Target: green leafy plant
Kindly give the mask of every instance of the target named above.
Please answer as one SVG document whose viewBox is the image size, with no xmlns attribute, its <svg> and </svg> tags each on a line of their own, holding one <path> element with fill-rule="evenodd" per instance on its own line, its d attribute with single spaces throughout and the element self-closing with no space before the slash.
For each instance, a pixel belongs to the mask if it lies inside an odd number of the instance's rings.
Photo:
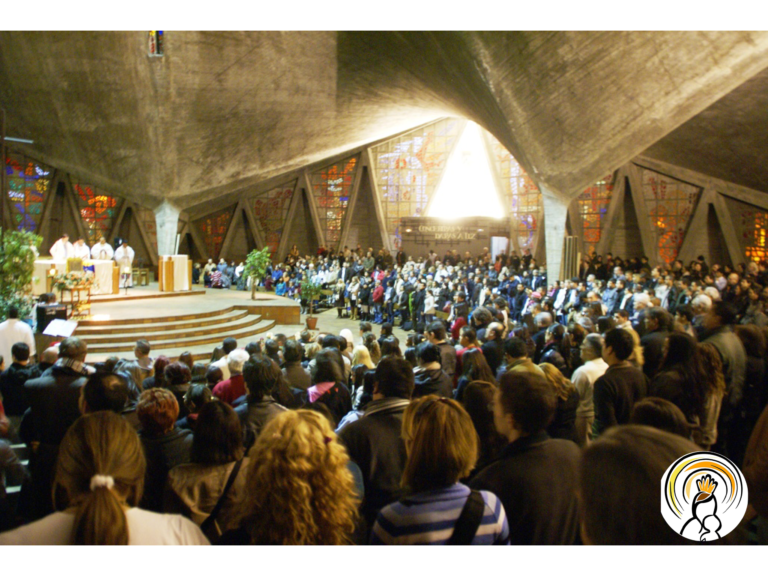
<svg viewBox="0 0 768 576">
<path fill-rule="evenodd" d="M 322 289 L 320 285 L 312 282 L 306 274 L 301 283 L 301 297 L 307 301 L 309 305 L 309 318 L 313 317 L 313 306 L 315 301 L 318 300 L 322 292 Z"/>
<path fill-rule="evenodd" d="M 255 301 L 255 294 L 257 286 L 266 273 L 267 268 L 271 262 L 271 257 L 268 246 L 260 250 L 254 250 L 248 254 L 244 268 L 243 273 L 245 277 L 251 279 L 251 299 Z"/>
<path fill-rule="evenodd" d="M 0 314 L 4 320 L 7 316 L 7 310 L 10 305 L 17 305 L 21 319 L 30 316 L 34 303 L 34 298 L 30 291 L 33 280 L 35 253 L 30 246 L 34 246 L 37 250 L 42 242 L 42 237 L 30 232 L 22 230 L 4 230 L 2 246 L 0 246 L 0 269 L 2 278 L 0 278 Z M 38 282 L 42 279 L 34 279 Z"/>
</svg>

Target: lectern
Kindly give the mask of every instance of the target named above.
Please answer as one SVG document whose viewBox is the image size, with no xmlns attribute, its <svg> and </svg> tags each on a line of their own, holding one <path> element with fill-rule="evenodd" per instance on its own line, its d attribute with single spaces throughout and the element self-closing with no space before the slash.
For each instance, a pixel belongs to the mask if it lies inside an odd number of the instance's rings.
<svg viewBox="0 0 768 576">
<path fill-rule="evenodd" d="M 158 277 L 159 287 L 160 291 L 174 292 L 191 290 L 192 264 L 187 255 L 173 255 L 171 256 L 161 256 L 158 269 L 159 273 Z"/>
</svg>

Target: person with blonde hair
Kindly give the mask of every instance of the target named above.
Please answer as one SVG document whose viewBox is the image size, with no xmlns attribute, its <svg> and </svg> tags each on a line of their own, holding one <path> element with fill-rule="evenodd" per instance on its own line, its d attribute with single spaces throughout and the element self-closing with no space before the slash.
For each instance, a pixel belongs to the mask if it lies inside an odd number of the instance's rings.
<svg viewBox="0 0 768 576">
<path fill-rule="evenodd" d="M 375 370 L 375 365 L 372 360 L 370 352 L 367 347 L 362 345 L 354 346 L 352 358 L 352 363 L 351 361 L 353 367 L 360 364 L 364 365 L 367 369 L 371 370 Z"/>
<path fill-rule="evenodd" d="M 459 481 L 468 476 L 475 466 L 478 456 L 478 439 L 471 417 L 459 403 L 448 398 L 429 395 L 412 402 L 405 410 L 402 427 L 407 456 L 401 484 L 410 494 L 399 501 L 384 507 L 379 514 L 371 535 L 371 544 L 508 544 L 509 530 L 503 505 L 493 492 L 473 491 Z"/>
<path fill-rule="evenodd" d="M 579 403 L 579 394 L 572 382 L 554 365 L 549 363 L 542 363 L 538 366 L 543 370 L 547 381 L 552 387 L 557 398 L 555 413 L 552 420 L 546 429 L 550 437 L 571 440 L 578 444 L 578 437 L 576 429 L 576 413 Z"/>
<path fill-rule="evenodd" d="M 377 366 L 381 359 L 382 355 L 380 346 L 376 337 L 372 332 L 367 332 L 363 334 L 363 344 L 369 351 L 371 358 L 372 362 Z"/>
<path fill-rule="evenodd" d="M 220 544 L 322 545 L 350 544 L 356 527 L 359 501 L 356 496 L 354 480 L 348 467 L 349 457 L 346 450 L 338 441 L 326 417 L 315 411 L 301 409 L 282 413 L 274 417 L 266 426 L 249 453 L 250 461 L 247 472 L 246 489 L 247 497 L 239 528 L 226 533 L 220 540 Z"/>
<path fill-rule="evenodd" d="M 16 545 L 20 544 L 49 545 L 77 544 L 84 545 L 151 545 L 208 544 L 208 540 L 194 523 L 180 515 L 159 514 L 137 508 L 143 492 L 146 465 L 142 446 L 135 431 L 123 418 L 109 410 L 83 415 L 70 427 L 61 443 L 54 481 L 54 503 L 58 511 L 38 521 L 0 535 L 0 545 Z"/>
</svg>

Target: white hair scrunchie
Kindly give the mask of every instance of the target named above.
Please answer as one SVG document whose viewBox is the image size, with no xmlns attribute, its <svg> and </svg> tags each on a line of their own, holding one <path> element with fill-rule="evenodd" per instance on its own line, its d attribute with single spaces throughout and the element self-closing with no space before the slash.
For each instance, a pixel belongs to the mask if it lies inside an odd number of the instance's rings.
<svg viewBox="0 0 768 576">
<path fill-rule="evenodd" d="M 93 491 L 97 488 L 106 488 L 110 491 L 114 486 L 114 480 L 112 476 L 102 475 L 95 475 L 91 478 L 90 485 L 90 490 Z"/>
</svg>

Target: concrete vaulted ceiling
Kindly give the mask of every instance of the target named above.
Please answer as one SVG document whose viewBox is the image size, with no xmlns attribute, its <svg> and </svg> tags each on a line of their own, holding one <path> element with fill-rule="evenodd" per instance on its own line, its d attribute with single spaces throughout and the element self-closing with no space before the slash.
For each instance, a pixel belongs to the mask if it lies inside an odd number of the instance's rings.
<svg viewBox="0 0 768 576">
<path fill-rule="evenodd" d="M 768 176 L 743 133 L 736 134 L 726 121 L 729 114 L 748 128 L 752 111 L 765 127 L 765 105 L 758 110 L 768 59 L 768 32 L 406 32 L 171 32 L 165 32 L 165 57 L 147 57 L 147 32 L 0 32 L 0 102 L 7 111 L 8 135 L 34 139 L 35 145 L 13 147 L 112 191 L 154 208 L 165 198 L 183 209 L 229 200 L 264 180 L 448 114 L 471 118 L 505 144 L 547 194 L 565 199 L 574 197 L 586 186 L 643 151 L 658 158 L 694 167 L 743 159 L 742 146 L 758 174 L 750 184 L 768 191 Z M 742 138 L 739 145 L 719 147 L 715 139 L 726 134 Z M 722 166 L 721 177 L 735 177 L 751 169 Z M 708 151 L 696 165 L 685 154 L 703 150 Z M 754 128 L 748 134 L 763 143 L 765 131 Z"/>
</svg>

